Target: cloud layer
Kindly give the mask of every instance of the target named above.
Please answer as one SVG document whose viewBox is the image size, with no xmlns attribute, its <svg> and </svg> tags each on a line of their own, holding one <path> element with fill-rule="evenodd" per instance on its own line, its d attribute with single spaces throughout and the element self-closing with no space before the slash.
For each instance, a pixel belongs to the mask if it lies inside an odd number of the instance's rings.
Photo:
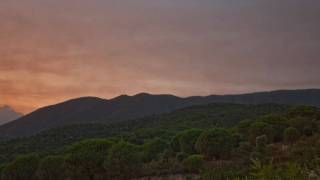
<svg viewBox="0 0 320 180">
<path fill-rule="evenodd" d="M 320 1 L 316 0 L 303 1 L 299 0 L 249 0 L 245 1 L 231 0 L 133 0 L 80 0 L 76 2 L 68 0 L 1 0 L 0 8 L 0 104 L 8 104 L 23 112 L 28 112 L 36 108 L 74 97 L 91 95 L 109 98 L 121 94 L 133 94 L 143 91 L 154 93 L 171 93 L 183 96 L 196 95 L 236 93 L 262 90 L 299 88 L 320 88 L 319 72 L 320 62 L 320 22 Z"/>
</svg>

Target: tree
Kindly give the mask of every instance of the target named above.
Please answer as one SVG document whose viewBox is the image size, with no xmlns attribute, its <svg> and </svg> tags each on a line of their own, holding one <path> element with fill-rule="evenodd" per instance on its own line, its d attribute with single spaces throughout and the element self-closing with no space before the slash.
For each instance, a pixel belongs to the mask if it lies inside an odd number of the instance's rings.
<svg viewBox="0 0 320 180">
<path fill-rule="evenodd" d="M 88 179 L 93 180 L 96 176 L 101 175 L 104 171 L 103 164 L 105 159 L 107 158 L 109 149 L 112 147 L 113 143 L 108 140 L 102 139 L 88 139 L 90 140 L 85 140 L 74 144 L 66 150 L 67 154 L 65 162 L 66 168 L 69 176 L 76 179 Z"/>
<path fill-rule="evenodd" d="M 198 139 L 196 145 L 197 150 L 203 155 L 209 158 L 210 158 L 214 157 L 218 159 L 224 156 L 229 154 L 232 148 L 233 144 L 233 142 L 232 137 L 230 133 L 224 129 L 216 128 L 217 129 L 213 129 L 203 132 Z"/>
<path fill-rule="evenodd" d="M 175 152 L 181 152 L 180 139 L 181 134 L 179 132 L 177 135 L 173 137 L 170 143 L 170 148 Z"/>
<path fill-rule="evenodd" d="M 267 161 L 268 157 L 267 158 L 266 153 L 267 149 L 266 148 L 268 139 L 266 135 L 261 135 L 256 138 L 256 151 L 254 151 L 251 155 L 251 157 L 259 160 L 264 163 L 265 162 Z"/>
<path fill-rule="evenodd" d="M 268 139 L 266 135 L 260 135 L 262 136 L 258 136 L 256 139 L 256 147 L 258 150 L 259 151 L 263 150 L 263 148 L 264 150 L 267 144 L 268 140 Z"/>
<path fill-rule="evenodd" d="M 34 180 L 36 177 L 36 172 L 38 165 L 39 161 L 39 157 L 36 155 L 26 155 L 18 157 L 16 159 L 4 167 L 2 173 L 2 179 L 7 180 Z"/>
<path fill-rule="evenodd" d="M 143 145 L 144 155 L 144 159 L 148 162 L 154 159 L 157 159 L 159 154 L 163 152 L 167 147 L 167 143 L 161 139 L 159 138 L 157 138 L 148 142 Z"/>
<path fill-rule="evenodd" d="M 125 142 L 122 141 L 112 146 L 109 153 L 108 157 L 104 164 L 105 169 L 109 172 L 112 178 L 123 179 L 127 179 L 131 178 L 136 175 L 139 175 L 140 168 L 142 163 L 139 148 L 138 146 Z"/>
<path fill-rule="evenodd" d="M 281 142 L 283 139 L 283 134 L 284 128 L 285 130 L 288 125 L 288 120 L 284 116 L 278 115 L 273 115 L 273 114 L 271 115 L 264 116 L 261 118 L 259 118 L 259 121 L 264 122 L 270 125 L 271 126 L 273 131 L 271 131 L 272 133 L 272 137 L 269 136 L 268 138 L 274 138 L 269 140 L 276 142 Z"/>
<path fill-rule="evenodd" d="M 187 153 L 183 152 L 180 152 L 176 154 L 176 159 L 180 162 L 181 162 L 189 156 Z"/>
<path fill-rule="evenodd" d="M 40 161 L 37 173 L 37 178 L 38 176 L 39 180 L 58 180 L 65 179 L 65 175 L 64 158 L 60 156 L 48 156 Z"/>
<path fill-rule="evenodd" d="M 290 128 L 285 129 L 284 133 L 284 137 L 285 141 L 286 142 L 291 144 L 295 142 L 299 139 L 301 134 L 300 133 L 297 129 L 293 127 L 288 127 Z"/>
<path fill-rule="evenodd" d="M 270 124 L 263 122 L 256 122 L 252 124 L 251 123 L 249 131 L 250 133 L 250 142 L 255 141 L 256 137 L 263 135 L 266 135 L 269 141 L 272 142 L 273 142 L 274 138 L 275 138 L 276 134 L 274 127 L 273 128 Z"/>
<path fill-rule="evenodd" d="M 204 157 L 201 155 L 192 155 L 188 157 L 183 161 L 184 168 L 185 167 L 188 172 L 197 173 L 198 173 L 200 169 L 204 166 Z"/>
<path fill-rule="evenodd" d="M 2 180 L 2 177 L 1 176 L 3 171 L 5 167 L 5 164 L 1 164 L 0 167 L 0 180 Z"/>
<path fill-rule="evenodd" d="M 306 127 L 312 123 L 311 119 L 307 118 L 309 117 L 295 116 L 297 117 L 293 117 L 289 119 L 289 124 L 290 126 L 295 128 L 301 132 L 302 133 L 303 133 Z"/>
<path fill-rule="evenodd" d="M 203 130 L 197 129 L 189 129 L 179 133 L 172 139 L 171 144 L 171 148 L 176 152 L 186 152 L 184 153 L 192 154 L 197 153 L 196 150 L 195 145 L 200 135 L 202 134 Z"/>
<path fill-rule="evenodd" d="M 197 129 L 189 129 L 184 131 L 180 134 L 180 138 L 179 139 L 181 151 L 186 153 L 191 154 L 197 153 L 196 150 L 195 145 L 199 137 L 203 132 L 203 130 Z"/>
</svg>

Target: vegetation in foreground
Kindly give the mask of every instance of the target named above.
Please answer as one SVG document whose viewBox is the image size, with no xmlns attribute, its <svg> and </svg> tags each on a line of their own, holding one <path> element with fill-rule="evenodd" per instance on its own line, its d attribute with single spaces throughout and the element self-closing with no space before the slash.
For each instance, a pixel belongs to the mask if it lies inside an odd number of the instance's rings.
<svg viewBox="0 0 320 180">
<path fill-rule="evenodd" d="M 278 179 L 291 180 L 318 179 L 320 164 L 320 142 L 319 138 L 320 118 L 320 110 L 315 107 L 294 107 L 284 111 L 276 111 L 246 119 L 226 125 L 215 126 L 203 124 L 191 128 L 184 124 L 185 129 L 178 123 L 173 123 L 165 128 L 159 122 L 156 126 L 150 120 L 149 128 L 133 126 L 117 133 L 103 137 L 85 139 L 65 146 L 54 152 L 40 153 L 35 152 L 29 154 L 16 157 L 11 161 L 6 161 L 0 168 L 1 180 L 16 180 L 69 179 L 73 180 L 126 179 L 141 179 L 145 178 L 181 174 L 187 179 L 223 180 L 228 179 Z M 19 140 L 3 143 L 2 151 L 9 144 L 14 142 L 19 145 Z M 185 121 L 173 121 L 190 123 L 190 119 Z M 195 123 L 207 122 L 201 119 Z M 156 132 L 162 132 L 156 135 L 152 135 Z"/>
</svg>

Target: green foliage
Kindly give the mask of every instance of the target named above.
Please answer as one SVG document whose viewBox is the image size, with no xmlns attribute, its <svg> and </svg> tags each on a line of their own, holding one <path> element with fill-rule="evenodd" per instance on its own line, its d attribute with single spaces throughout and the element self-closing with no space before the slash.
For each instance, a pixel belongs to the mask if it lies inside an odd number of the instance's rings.
<svg viewBox="0 0 320 180">
<path fill-rule="evenodd" d="M 171 143 L 171 147 L 175 152 L 179 152 L 181 151 L 189 154 L 193 154 L 197 153 L 196 150 L 195 145 L 200 135 L 202 134 L 203 130 L 197 129 L 187 129 L 189 130 L 182 131 L 182 132 L 177 134 L 172 140 Z"/>
<path fill-rule="evenodd" d="M 203 155 L 209 158 L 215 157 L 217 159 L 224 157 L 229 154 L 232 148 L 233 144 L 232 137 L 230 133 L 224 129 L 223 129 L 215 128 L 217 129 L 213 129 L 203 132 L 200 136 L 196 144 L 197 150 Z"/>
<path fill-rule="evenodd" d="M 96 175 L 100 175 L 104 171 L 103 164 L 108 155 L 108 150 L 112 147 L 113 143 L 108 140 L 102 139 L 91 139 L 87 140 L 81 141 L 70 146 L 66 151 L 67 155 L 66 156 L 65 165 L 67 172 L 69 176 L 75 179 L 94 179 Z"/>
<path fill-rule="evenodd" d="M 313 161 L 319 158 L 320 152 L 319 153 L 320 145 L 319 136 L 317 136 L 310 138 L 306 138 L 302 139 L 296 143 L 292 145 L 291 146 L 289 150 L 290 156 L 292 160 L 304 166 L 311 168 L 315 168 L 313 165 Z"/>
<path fill-rule="evenodd" d="M 235 147 L 239 147 L 240 143 L 244 140 L 243 139 L 242 135 L 238 133 L 234 133 L 233 135 L 232 133 L 233 145 Z"/>
<path fill-rule="evenodd" d="M 36 172 L 39 162 L 39 157 L 35 155 L 24 155 L 26 156 L 21 156 L 17 158 L 13 161 L 4 167 L 2 171 L 2 175 L 1 178 L 5 180 L 34 180 L 36 177 Z"/>
<path fill-rule="evenodd" d="M 264 166 L 261 162 L 262 161 L 256 160 L 252 160 L 252 165 L 251 167 L 252 171 L 251 175 L 257 179 L 262 180 L 279 179 L 278 172 L 276 172 L 276 170 L 271 164 L 269 165 Z"/>
<path fill-rule="evenodd" d="M 196 151 L 195 145 L 199 137 L 203 132 L 203 130 L 197 129 L 191 129 L 183 131 L 180 135 L 179 141 L 180 143 L 181 151 L 189 154 L 193 154 L 197 152 Z"/>
<path fill-rule="evenodd" d="M 250 130 L 249 128 L 250 134 L 250 138 L 251 140 L 255 140 L 257 136 L 266 135 L 269 141 L 272 142 L 273 142 L 274 139 L 276 134 L 274 129 L 270 124 L 263 122 L 259 122 L 259 121 L 250 125 Z"/>
<path fill-rule="evenodd" d="M 181 162 L 186 159 L 189 155 L 187 153 L 183 152 L 180 152 L 176 154 L 176 159 L 180 162 Z"/>
<path fill-rule="evenodd" d="M 268 139 L 266 135 L 260 135 L 262 136 L 258 136 L 256 139 L 256 146 L 259 152 L 260 151 L 262 150 L 265 149 L 268 141 Z"/>
<path fill-rule="evenodd" d="M 267 138 L 273 138 L 268 140 L 270 140 L 270 142 L 281 142 L 283 139 L 283 131 L 288 127 L 287 118 L 282 115 L 277 115 L 271 114 L 273 115 L 268 115 L 264 116 L 261 118 L 259 118 L 259 121 L 264 122 L 270 125 L 273 130 L 271 133 L 273 134 Z"/>
<path fill-rule="evenodd" d="M 247 174 L 246 170 L 241 168 L 244 167 L 242 166 L 244 165 L 238 162 L 237 163 L 225 161 L 226 162 L 222 161 L 221 162 L 217 161 L 218 162 L 213 162 L 210 164 L 207 163 L 205 169 L 204 167 L 201 173 L 201 180 L 230 180 L 228 179 L 237 180 L 243 180 L 247 179 L 245 175 L 243 174 Z"/>
<path fill-rule="evenodd" d="M 64 158 L 60 156 L 50 156 L 46 157 L 40 161 L 37 173 L 37 176 L 39 180 L 58 180 L 65 179 L 66 175 L 65 169 Z"/>
<path fill-rule="evenodd" d="M 175 152 L 181 152 L 180 140 L 180 136 L 182 135 L 178 134 L 176 135 L 172 138 L 172 139 L 170 143 L 170 148 Z"/>
<path fill-rule="evenodd" d="M 2 173 L 5 167 L 5 164 L 1 164 L 3 165 L 0 165 L 0 180 L 2 180 L 2 176 L 1 178 L 2 174 Z"/>
<path fill-rule="evenodd" d="M 307 172 L 299 165 L 295 163 L 289 163 L 283 164 L 276 166 L 272 164 L 263 165 L 260 161 L 256 160 L 254 160 L 253 159 L 251 169 L 252 167 L 252 175 L 255 179 L 262 180 L 278 179 L 285 180 L 293 180 L 291 179 L 298 180 L 307 180 L 308 178 Z"/>
<path fill-rule="evenodd" d="M 139 175 L 141 168 L 142 162 L 140 152 L 140 150 L 138 146 L 125 142 L 122 141 L 112 146 L 112 148 L 110 149 L 108 157 L 104 164 L 104 166 L 107 171 L 111 176 L 112 177 L 116 177 L 122 179 L 127 179 L 136 175 Z"/>
<path fill-rule="evenodd" d="M 295 128 L 294 127 L 290 127 L 286 129 L 285 128 L 284 134 L 284 138 L 285 142 L 293 144 L 291 143 L 293 143 L 297 141 L 300 137 L 301 136 L 299 131 Z"/>
<path fill-rule="evenodd" d="M 315 118 L 318 114 L 316 113 L 319 113 L 319 109 L 317 107 L 307 106 L 299 106 L 289 109 L 288 114 L 289 119 L 291 117 L 298 117 Z"/>
<path fill-rule="evenodd" d="M 289 108 L 287 106 L 271 104 L 259 105 L 216 104 L 197 106 L 190 107 L 164 114 L 152 116 L 140 119 L 114 123 L 108 124 L 79 124 L 45 130 L 34 136 L 26 138 L 17 139 L 6 141 L 0 141 L 0 162 L 5 163 L 12 161 L 16 157 L 23 154 L 36 153 L 44 156 L 61 152 L 66 146 L 82 140 L 96 138 L 111 138 L 117 141 L 123 137 L 133 143 L 142 144 L 146 141 L 158 137 L 167 141 L 180 132 L 191 128 L 208 129 L 218 127 L 228 128 L 235 125 L 240 121 L 246 119 L 254 120 L 258 117 L 272 113 L 283 113 Z"/>
<path fill-rule="evenodd" d="M 146 178 L 154 176 L 161 176 L 165 177 L 175 174 L 182 174 L 189 173 L 201 175 L 201 179 L 245 179 L 245 177 L 256 179 L 304 179 L 307 173 L 317 174 L 320 167 L 320 136 L 319 132 L 320 124 L 320 113 L 318 109 L 309 107 L 297 108 L 288 112 L 283 112 L 284 107 L 275 105 L 209 105 L 183 109 L 163 115 L 158 115 L 128 122 L 105 125 L 79 125 L 54 129 L 42 133 L 33 137 L 0 142 L 0 161 L 4 166 L 0 166 L 1 180 L 21 179 L 63 179 L 76 180 L 123 179 Z M 46 157 L 41 160 L 36 156 L 11 159 L 27 152 L 35 152 L 41 157 Z"/>
<path fill-rule="evenodd" d="M 200 169 L 202 169 L 204 165 L 205 161 L 204 162 L 204 157 L 201 155 L 192 155 L 188 157 L 184 160 L 183 159 L 183 164 L 185 168 L 188 172 L 196 173 L 200 171 Z"/>
<path fill-rule="evenodd" d="M 301 132 L 303 133 L 304 130 L 308 125 L 309 124 L 311 123 L 309 118 L 300 116 L 296 116 L 291 118 L 287 121 L 289 121 L 289 125 L 297 129 Z"/>
<path fill-rule="evenodd" d="M 157 138 L 152 140 L 151 140 L 143 145 L 144 159 L 144 160 L 148 162 L 154 159 L 158 159 L 159 154 L 163 152 L 167 147 L 167 142 L 159 138 Z"/>
</svg>

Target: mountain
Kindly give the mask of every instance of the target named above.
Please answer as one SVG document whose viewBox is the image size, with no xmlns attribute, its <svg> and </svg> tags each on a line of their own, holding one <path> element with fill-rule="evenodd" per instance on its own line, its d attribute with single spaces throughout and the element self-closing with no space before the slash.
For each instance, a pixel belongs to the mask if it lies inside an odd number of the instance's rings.
<svg viewBox="0 0 320 180">
<path fill-rule="evenodd" d="M 183 98 L 170 95 L 153 95 L 145 93 L 138 94 L 134 96 L 129 96 L 123 95 L 109 100 L 92 97 L 84 97 L 67 101 L 65 102 L 39 109 L 17 120 L 4 125 L 0 126 L 0 138 L 12 138 L 33 135 L 45 129 L 67 125 L 89 123 L 107 123 L 120 122 L 149 116 L 155 114 L 159 114 L 169 112 L 186 107 L 194 105 L 203 105 L 213 103 L 225 103 L 248 104 L 258 104 L 273 103 L 282 104 L 301 105 L 320 106 L 320 90 L 316 89 L 309 89 L 307 90 L 286 90 L 235 95 L 215 95 L 203 97 L 198 96 Z"/>
<path fill-rule="evenodd" d="M 33 153 L 42 154 L 54 154 L 62 151 L 64 147 L 84 139 L 99 138 L 115 138 L 119 137 L 137 143 L 141 143 L 148 139 L 159 138 L 170 140 L 172 136 L 186 129 L 193 128 L 205 129 L 217 127 L 229 128 L 235 125 L 241 121 L 248 119 L 253 120 L 265 115 L 274 114 L 280 115 L 292 108 L 289 106 L 272 104 L 254 105 L 222 104 L 208 104 L 210 105 L 193 106 L 181 109 L 168 113 L 150 116 L 144 118 L 106 124 L 90 123 L 84 124 L 70 125 L 59 127 L 49 129 L 30 137 L 17 139 L 9 141 L 0 141 L 0 163 L 9 161 L 20 155 Z"/>
<path fill-rule="evenodd" d="M 16 119 L 17 119 L 22 116 L 22 114 L 17 112 L 10 107 L 8 106 L 2 106 L 4 107 L 0 107 L 0 125 L 7 123 Z"/>
</svg>

